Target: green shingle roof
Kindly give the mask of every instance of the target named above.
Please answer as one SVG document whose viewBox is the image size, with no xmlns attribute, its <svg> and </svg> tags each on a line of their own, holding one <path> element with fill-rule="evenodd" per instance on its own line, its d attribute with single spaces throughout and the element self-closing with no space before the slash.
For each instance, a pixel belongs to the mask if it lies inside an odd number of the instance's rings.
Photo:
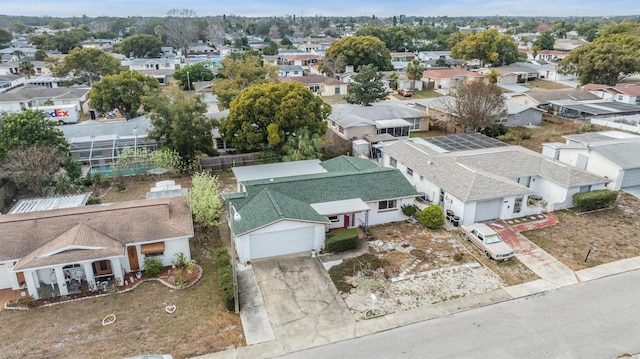
<svg viewBox="0 0 640 359">
<path fill-rule="evenodd" d="M 352 157 L 342 156 L 320 163 L 329 172 L 304 175 L 263 179 L 243 182 L 247 192 L 240 194 L 228 194 L 223 196 L 227 204 L 231 201 L 242 217 L 242 221 L 234 222 L 234 232 L 239 235 L 283 219 L 291 219 L 327 223 L 327 218 L 317 213 L 309 204 L 344 200 L 358 198 L 365 202 L 370 202 L 390 199 L 412 197 L 417 195 L 416 191 L 399 170 L 392 168 L 380 167 L 371 161 Z"/>
<path fill-rule="evenodd" d="M 285 219 L 301 220 L 314 222 L 329 223 L 326 217 L 319 214 L 311 207 L 305 203 L 280 193 L 264 188 L 249 200 L 234 202 L 234 207 L 242 218 L 238 221 L 234 221 L 233 226 L 234 233 L 239 234 L 245 233 L 272 223 Z M 230 220 L 233 220 L 233 216 L 230 216 Z"/>
<path fill-rule="evenodd" d="M 379 167 L 376 163 L 368 159 L 364 159 L 355 157 L 345 156 L 339 156 L 321 163 L 319 164 L 329 172 L 354 172 L 371 169 Z"/>
</svg>

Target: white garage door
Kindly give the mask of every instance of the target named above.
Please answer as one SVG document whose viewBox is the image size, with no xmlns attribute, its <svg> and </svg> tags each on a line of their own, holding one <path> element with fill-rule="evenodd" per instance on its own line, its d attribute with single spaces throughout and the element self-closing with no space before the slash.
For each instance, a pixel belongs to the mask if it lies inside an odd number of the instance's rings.
<svg viewBox="0 0 640 359">
<path fill-rule="evenodd" d="M 313 250 L 315 230 L 313 226 L 308 226 L 289 230 L 285 230 L 259 234 L 250 235 L 250 255 L 251 259 L 270 257 Z"/>
<path fill-rule="evenodd" d="M 499 218 L 502 201 L 499 199 L 495 200 L 477 202 L 476 206 L 475 217 L 475 222 L 479 222 L 497 219 Z"/>
<path fill-rule="evenodd" d="M 11 266 L 7 265 L 0 265 L 0 289 L 12 288 L 11 287 L 10 275 L 15 275 L 10 270 Z"/>
<path fill-rule="evenodd" d="M 628 169 L 630 170 L 625 170 L 623 179 L 621 184 L 621 188 L 627 187 L 640 186 L 640 169 Z"/>
</svg>

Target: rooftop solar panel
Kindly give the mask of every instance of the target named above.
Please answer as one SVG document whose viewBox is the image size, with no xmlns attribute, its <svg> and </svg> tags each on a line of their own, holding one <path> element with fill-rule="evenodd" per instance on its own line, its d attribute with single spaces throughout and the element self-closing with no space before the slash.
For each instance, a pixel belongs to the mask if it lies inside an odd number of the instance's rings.
<svg viewBox="0 0 640 359">
<path fill-rule="evenodd" d="M 492 148 L 506 146 L 509 145 L 498 140 L 478 133 L 472 134 L 455 134 L 425 138 L 424 140 L 443 149 L 444 151 L 453 152 L 478 149 Z"/>
</svg>

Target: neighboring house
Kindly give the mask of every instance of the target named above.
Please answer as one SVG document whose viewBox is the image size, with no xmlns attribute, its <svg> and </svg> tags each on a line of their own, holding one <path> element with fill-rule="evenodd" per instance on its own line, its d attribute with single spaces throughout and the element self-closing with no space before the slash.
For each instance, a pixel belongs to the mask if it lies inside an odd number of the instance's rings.
<svg viewBox="0 0 640 359">
<path fill-rule="evenodd" d="M 540 125 L 542 121 L 542 116 L 543 110 L 527 105 L 505 100 L 506 110 L 506 116 L 499 119 L 498 122 L 508 127 L 515 127 L 535 125 Z M 413 100 L 414 107 L 424 109 L 426 116 L 435 123 L 440 122 L 445 122 L 456 121 L 457 117 L 451 113 L 450 108 L 455 100 L 452 96 L 445 96 L 437 98 Z"/>
<path fill-rule="evenodd" d="M 462 224 L 500 219 L 507 219 L 539 214 L 544 210 L 553 211 L 572 207 L 572 194 L 603 188 L 609 180 L 566 165 L 519 146 L 512 146 L 480 134 L 454 135 L 420 138 L 388 143 L 382 149 L 381 165 L 391 167 L 401 170 L 417 191 L 425 193 L 430 201 L 454 212 Z"/>
<path fill-rule="evenodd" d="M 594 84 L 588 84 L 581 87 L 585 90 L 605 100 L 617 102 L 622 102 L 630 104 L 640 104 L 640 84 L 630 84 L 613 86 Z"/>
<path fill-rule="evenodd" d="M 511 94 L 509 97 L 511 101 L 536 107 L 543 106 L 549 106 L 550 101 L 563 100 L 586 101 L 599 99 L 599 97 L 583 89 L 573 89 L 570 88 L 566 89 L 559 89 L 552 91 L 543 90 L 539 91 L 529 91 L 525 93 Z"/>
<path fill-rule="evenodd" d="M 457 68 L 453 68 L 449 69 L 444 69 L 424 70 L 422 80 L 426 85 L 426 89 L 441 89 L 445 90 L 454 88 L 460 84 L 477 80 L 488 81 L 485 75 L 475 72 Z"/>
<path fill-rule="evenodd" d="M 192 82 L 195 92 L 202 96 L 202 101 L 207 104 L 207 111 L 206 116 L 210 117 L 214 114 L 219 112 L 219 104 L 217 99 L 217 95 L 212 93 L 212 81 L 198 81 L 196 82 Z"/>
<path fill-rule="evenodd" d="M 28 84 L 42 87 L 51 88 L 55 88 L 62 87 L 65 83 L 70 81 L 72 77 L 64 78 L 55 77 L 50 74 L 41 74 L 43 75 L 36 76 L 26 80 Z"/>
<path fill-rule="evenodd" d="M 295 53 L 293 54 L 283 54 L 278 56 L 279 59 L 278 64 L 281 65 L 297 65 L 307 69 L 311 66 L 317 65 L 324 57 L 320 55 L 308 53 Z"/>
<path fill-rule="evenodd" d="M 308 88 L 313 92 L 318 94 L 321 96 L 346 95 L 348 84 L 336 79 L 330 77 L 317 75 L 311 75 L 309 76 L 279 77 L 281 82 L 297 82 Z"/>
<path fill-rule="evenodd" d="M 20 64 L 22 60 L 18 61 L 0 62 L 0 75 L 16 74 L 20 74 Z M 33 66 L 34 71 L 36 76 L 45 74 L 50 75 L 51 71 L 49 67 L 51 65 L 43 61 L 29 61 Z"/>
<path fill-rule="evenodd" d="M 542 153 L 546 156 L 597 175 L 605 177 L 612 181 L 606 187 L 613 190 L 629 191 L 639 197 L 640 193 L 640 136 L 630 134 L 617 131 L 604 131 L 600 132 L 562 136 L 566 139 L 566 143 L 544 143 Z"/>
<path fill-rule="evenodd" d="M 10 74 L 8 75 L 0 75 L 0 93 L 2 93 L 18 87 L 26 85 L 26 77 L 22 75 L 16 74 Z"/>
<path fill-rule="evenodd" d="M 554 45 L 554 50 L 566 52 L 568 54 L 569 52 L 589 43 L 587 40 L 580 38 L 566 38 L 568 39 L 557 38 Z"/>
<path fill-rule="evenodd" d="M 569 118 L 586 119 L 617 117 L 640 114 L 640 106 L 638 105 L 621 102 L 616 102 L 599 99 L 597 100 L 582 101 L 568 100 L 555 100 L 549 101 L 549 107 L 552 112 L 557 115 Z"/>
<path fill-rule="evenodd" d="M 504 66 L 488 68 L 483 68 L 477 71 L 480 73 L 487 75 L 491 70 L 495 70 L 499 73 L 497 85 L 506 85 L 524 83 L 538 79 L 539 75 L 538 71 L 533 69 L 526 66 L 510 65 L 508 66 Z"/>
<path fill-rule="evenodd" d="M 508 127 L 538 126 L 542 123 L 542 115 L 545 111 L 529 105 L 522 104 L 507 100 L 505 102 L 507 109 L 507 117 L 500 119 L 500 123 Z"/>
<path fill-rule="evenodd" d="M 152 151 L 157 149 L 162 145 L 147 137 L 151 127 L 150 118 L 143 116 L 126 121 L 95 121 L 91 120 L 59 127 L 70 146 L 70 153 L 73 158 L 92 167 L 103 167 L 111 164 L 124 148 L 129 147 L 134 150 L 141 149 Z"/>
<path fill-rule="evenodd" d="M 415 54 L 411 52 L 391 52 L 390 54 L 392 63 L 393 62 L 403 62 L 407 63 L 412 61 L 412 60 L 416 58 Z"/>
<path fill-rule="evenodd" d="M 535 58 L 534 56 L 533 58 L 533 52 L 529 52 L 529 53 L 534 60 L 550 61 L 555 62 L 562 60 L 566 57 L 569 53 L 565 51 L 553 50 L 539 50 L 536 54 Z"/>
<path fill-rule="evenodd" d="M 325 234 L 329 229 L 363 227 L 405 220 L 401 207 L 406 204 L 411 204 L 417 193 L 398 170 L 380 167 L 371 161 L 354 157 L 341 156 L 327 161 L 311 160 L 242 167 L 236 167 L 232 169 L 238 183 L 239 193 L 223 195 L 228 208 L 229 219 L 235 245 L 241 264 L 255 259 L 315 250 L 319 251 L 325 247 Z"/>
<path fill-rule="evenodd" d="M 278 74 L 279 77 L 300 77 L 304 75 L 303 73 L 304 71 L 301 65 L 278 65 L 279 69 Z"/>
<path fill-rule="evenodd" d="M 62 296 L 80 292 L 81 284 L 97 289 L 97 282 L 111 282 L 122 286 L 129 273 L 141 270 L 146 256 L 160 259 L 165 266 L 171 265 L 177 253 L 182 253 L 190 260 L 189 240 L 194 235 L 190 209 L 185 197 L 152 200 L 140 200 L 18 214 L 0 215 L 0 289 L 24 290 L 36 299 L 44 295 Z"/>
<path fill-rule="evenodd" d="M 356 139 L 365 139 L 372 136 L 383 135 L 388 139 L 408 138 L 411 131 L 428 131 L 429 125 L 426 115 L 423 111 L 410 106 L 403 102 L 380 102 L 367 106 L 343 104 L 332 105 L 332 113 L 328 119 L 328 127 L 343 139 L 351 140 Z M 378 141 L 368 141 L 373 143 Z"/>
<path fill-rule="evenodd" d="M 182 64 L 180 58 L 170 58 L 165 57 L 161 58 L 141 59 L 126 59 L 121 61 L 122 66 L 124 66 L 130 69 L 135 71 L 152 70 L 175 70 L 180 69 Z"/>
<path fill-rule="evenodd" d="M 87 113 L 89 112 L 87 94 L 91 88 L 67 87 L 47 88 L 35 85 L 26 85 L 5 92 L 0 94 L 0 112 L 15 113 L 42 106 L 55 105 L 75 105 L 78 110 Z"/>
<path fill-rule="evenodd" d="M 16 61 L 31 59 L 35 58 L 35 53 L 39 50 L 32 47 L 7 47 L 9 48 L 0 49 L 0 57 L 4 58 L 5 60 Z M 18 52 L 24 54 L 22 59 L 15 55 L 12 54 Z"/>
</svg>

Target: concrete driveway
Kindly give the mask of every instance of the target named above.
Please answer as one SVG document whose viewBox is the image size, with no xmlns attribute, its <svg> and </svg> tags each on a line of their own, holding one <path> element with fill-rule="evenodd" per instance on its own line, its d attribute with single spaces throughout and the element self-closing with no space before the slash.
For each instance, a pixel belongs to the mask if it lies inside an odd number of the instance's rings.
<svg viewBox="0 0 640 359">
<path fill-rule="evenodd" d="M 282 345 L 287 352 L 303 349 L 354 337 L 355 331 L 355 320 L 337 291 L 326 271 L 318 259 L 307 256 L 286 256 L 286 257 L 256 261 L 252 263 L 258 285 L 259 285 L 276 340 Z"/>
</svg>

